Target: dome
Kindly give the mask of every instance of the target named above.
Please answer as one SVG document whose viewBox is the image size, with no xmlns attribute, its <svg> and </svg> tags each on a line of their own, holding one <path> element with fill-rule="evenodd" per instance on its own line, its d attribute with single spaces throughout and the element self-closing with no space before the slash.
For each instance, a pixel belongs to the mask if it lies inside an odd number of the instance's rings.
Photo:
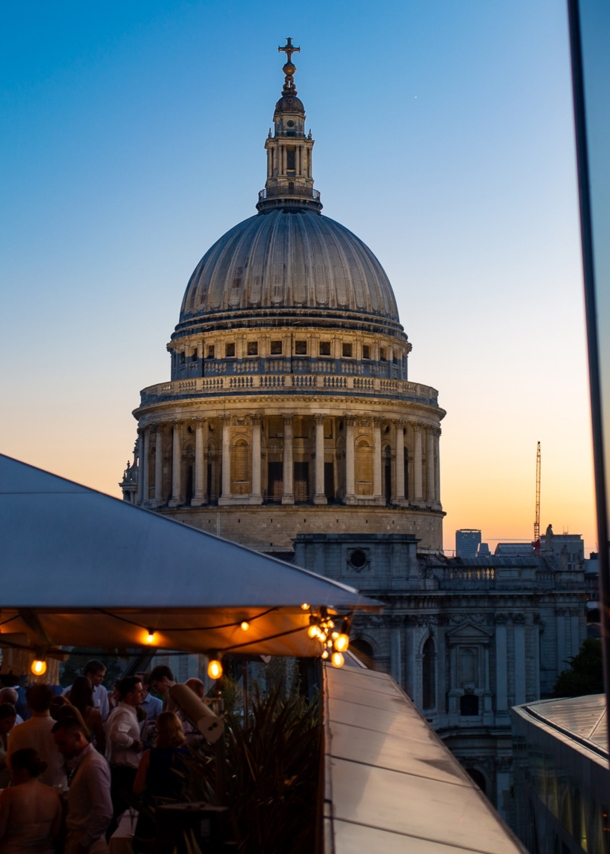
<svg viewBox="0 0 610 854">
<path fill-rule="evenodd" d="M 192 325 L 193 321 L 213 320 L 210 315 L 247 312 L 253 319 L 259 312 L 266 317 L 288 315 L 294 317 L 296 309 L 300 316 L 310 310 L 313 318 L 322 312 L 352 316 L 353 320 L 384 320 L 384 325 L 400 330 L 397 306 L 388 277 L 376 257 L 362 241 L 341 224 L 316 212 L 302 208 L 291 209 L 279 206 L 243 221 L 224 234 L 207 252 L 193 273 L 187 287 L 181 309 L 180 324 Z"/>
</svg>

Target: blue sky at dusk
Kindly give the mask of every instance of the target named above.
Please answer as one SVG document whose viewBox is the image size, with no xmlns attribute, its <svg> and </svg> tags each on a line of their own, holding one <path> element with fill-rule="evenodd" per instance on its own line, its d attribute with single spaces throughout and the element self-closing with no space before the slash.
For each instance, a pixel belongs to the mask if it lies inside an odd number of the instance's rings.
<svg viewBox="0 0 610 854">
<path fill-rule="evenodd" d="M 296 83 L 315 139 L 314 174 L 326 214 L 352 229 L 380 258 L 396 291 L 402 321 L 411 342 L 410 378 L 439 388 L 439 403 L 447 410 L 441 443 L 446 547 L 451 548 L 456 527 L 482 527 L 485 539 L 532 536 L 536 441 L 543 449 L 543 525 L 582 534 L 594 549 L 591 461 L 566 9 L 557 0 L 403 0 L 399 2 L 147 2 L 4 3 L 0 9 L 1 127 L 0 326 L 3 372 L 1 451 L 114 494 L 135 438 L 134 410 L 141 387 L 170 378 L 166 349 L 188 278 L 205 251 L 226 230 L 252 213 L 266 173 L 263 145 L 282 84 L 280 45 L 289 34 L 303 51 L 296 55 Z"/>
</svg>

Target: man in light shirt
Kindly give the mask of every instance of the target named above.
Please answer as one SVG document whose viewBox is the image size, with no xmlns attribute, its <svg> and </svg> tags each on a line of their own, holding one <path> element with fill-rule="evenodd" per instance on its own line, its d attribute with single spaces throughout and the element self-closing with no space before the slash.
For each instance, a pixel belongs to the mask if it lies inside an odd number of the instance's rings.
<svg viewBox="0 0 610 854">
<path fill-rule="evenodd" d="M 73 760 L 72 766 L 74 770 L 67 797 L 67 835 L 66 854 L 100 854 L 107 851 L 105 834 L 112 817 L 113 812 L 110 794 L 110 774 L 107 762 L 87 740 L 81 722 L 73 718 L 65 718 L 55 724 L 52 731 L 57 749 L 67 760 Z"/>
<path fill-rule="evenodd" d="M 140 726 L 135 708 L 141 703 L 143 693 L 142 684 L 138 676 L 124 678 L 118 682 L 119 704 L 110 714 L 106 726 L 106 754 L 111 770 L 111 795 L 113 807 L 113 821 L 108 833 L 112 833 L 117 819 L 129 806 L 123 795 L 126 791 L 131 794 L 143 746 L 140 736 Z"/>
<path fill-rule="evenodd" d="M 154 724 L 158 716 L 163 710 L 163 705 L 162 701 L 150 694 L 150 690 L 151 686 L 149 673 L 142 674 L 143 696 L 141 706 L 146 715 L 147 722 Z"/>
<path fill-rule="evenodd" d="M 104 724 L 108 717 L 110 710 L 108 692 L 102 683 L 106 672 L 106 666 L 100 660 L 89 660 L 85 666 L 83 673 L 89 680 L 92 685 L 92 690 L 95 708 L 99 709 Z M 72 686 L 70 686 L 63 691 L 64 695 L 68 694 Z"/>
<path fill-rule="evenodd" d="M 18 750 L 25 748 L 32 748 L 36 750 L 42 760 L 47 763 L 47 768 L 38 778 L 41 782 L 51 786 L 65 788 L 67 784 L 64 759 L 57 749 L 51 732 L 55 723 L 50 714 L 50 706 L 54 695 L 52 689 L 48 685 L 40 684 L 35 684 L 28 687 L 26 694 L 26 698 L 31 715 L 29 720 L 13 728 L 8 737 L 7 760 L 10 767 L 10 756 Z"/>
</svg>

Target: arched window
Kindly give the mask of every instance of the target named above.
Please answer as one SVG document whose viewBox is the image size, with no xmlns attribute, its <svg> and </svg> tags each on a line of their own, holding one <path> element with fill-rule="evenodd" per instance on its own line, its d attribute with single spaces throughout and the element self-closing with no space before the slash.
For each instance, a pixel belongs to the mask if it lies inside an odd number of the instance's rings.
<svg viewBox="0 0 610 854">
<path fill-rule="evenodd" d="M 373 449 L 367 438 L 362 438 L 357 441 L 355 451 L 355 490 L 357 495 L 372 495 L 373 491 Z"/>
<path fill-rule="evenodd" d="M 477 695 L 473 694 L 465 694 L 460 697 L 460 715 L 465 717 L 468 716 L 478 716 L 479 712 L 479 699 Z"/>
<path fill-rule="evenodd" d="M 486 781 L 484 775 L 477 769 L 471 768 L 467 768 L 466 772 L 481 790 L 484 794 L 486 791 Z"/>
<path fill-rule="evenodd" d="M 248 495 L 251 491 L 249 450 L 249 446 L 246 440 L 242 439 L 238 439 L 233 446 L 231 453 L 231 493 L 234 495 Z"/>
<path fill-rule="evenodd" d="M 433 638 L 428 638 L 424 644 L 422 654 L 422 700 L 424 710 L 434 708 L 436 704 L 435 691 L 435 647 Z"/>
<path fill-rule="evenodd" d="M 372 646 L 365 640 L 361 638 L 356 638 L 350 641 L 350 648 L 359 659 L 370 669 L 375 669 L 374 656 L 374 652 Z"/>
</svg>

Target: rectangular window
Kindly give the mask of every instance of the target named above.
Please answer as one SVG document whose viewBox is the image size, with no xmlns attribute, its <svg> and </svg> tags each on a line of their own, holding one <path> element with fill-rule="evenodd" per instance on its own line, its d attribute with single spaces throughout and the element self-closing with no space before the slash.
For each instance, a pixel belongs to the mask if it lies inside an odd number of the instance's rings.
<svg viewBox="0 0 610 854">
<path fill-rule="evenodd" d="M 225 355 L 227 358 L 231 357 L 235 357 L 235 343 L 227 343 L 225 346 Z"/>
<path fill-rule="evenodd" d="M 215 349 L 214 345 L 209 345 L 207 349 L 207 358 L 212 360 L 215 356 Z"/>
<path fill-rule="evenodd" d="M 302 340 L 298 341 L 295 341 L 295 355 L 307 355 L 307 342 Z"/>
<path fill-rule="evenodd" d="M 370 359 L 370 346 L 368 345 L 363 345 L 363 359 L 367 359 L 366 360 Z"/>
<path fill-rule="evenodd" d="M 330 356 L 331 352 L 331 345 L 329 341 L 323 341 L 319 343 L 319 354 L 322 356 Z"/>
<path fill-rule="evenodd" d="M 195 350 L 191 356 L 191 360 L 192 362 L 196 362 L 198 358 L 197 351 Z"/>
<path fill-rule="evenodd" d="M 180 354 L 180 364 L 185 364 L 185 354 L 186 353 L 182 352 Z"/>
<path fill-rule="evenodd" d="M 270 351 L 272 355 L 282 355 L 282 341 L 281 340 L 277 341 L 270 341 Z"/>
<path fill-rule="evenodd" d="M 343 357 L 352 357 L 352 344 L 350 343 L 343 343 L 342 347 L 342 351 Z"/>
<path fill-rule="evenodd" d="M 396 355 L 393 355 L 393 364 L 398 364 L 398 359 Z"/>
<path fill-rule="evenodd" d="M 287 148 L 287 173 L 295 172 L 296 168 L 296 152 L 295 148 Z"/>
<path fill-rule="evenodd" d="M 252 341 L 247 343 L 247 356 L 258 356 L 258 342 Z"/>
<path fill-rule="evenodd" d="M 380 347 L 380 361 L 386 361 L 386 349 L 382 347 L 381 349 Z"/>
</svg>

